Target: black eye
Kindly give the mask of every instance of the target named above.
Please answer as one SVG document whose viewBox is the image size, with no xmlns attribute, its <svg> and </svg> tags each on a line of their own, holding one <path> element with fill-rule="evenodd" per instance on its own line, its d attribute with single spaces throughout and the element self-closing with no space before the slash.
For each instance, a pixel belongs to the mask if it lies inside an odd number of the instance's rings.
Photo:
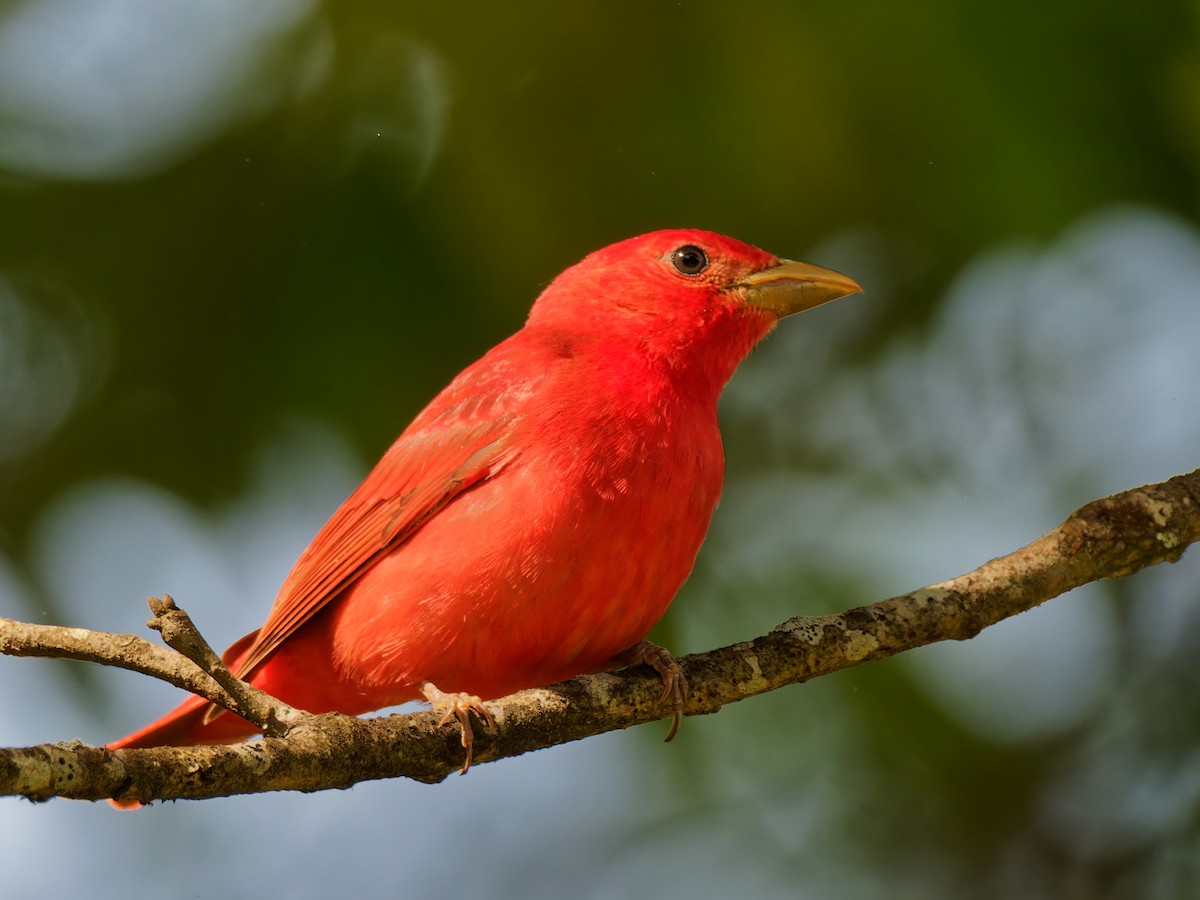
<svg viewBox="0 0 1200 900">
<path fill-rule="evenodd" d="M 685 245 L 674 250 L 671 256 L 672 265 L 682 274 L 690 276 L 698 275 L 708 267 L 709 263 L 708 257 L 704 250 L 694 245 Z"/>
</svg>

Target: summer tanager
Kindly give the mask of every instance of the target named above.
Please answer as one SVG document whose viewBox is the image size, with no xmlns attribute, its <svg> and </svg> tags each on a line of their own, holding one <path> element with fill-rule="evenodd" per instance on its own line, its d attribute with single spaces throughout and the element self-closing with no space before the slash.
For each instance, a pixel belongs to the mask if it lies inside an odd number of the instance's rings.
<svg viewBox="0 0 1200 900">
<path fill-rule="evenodd" d="M 536 300 L 524 327 L 463 371 L 412 422 L 294 564 L 263 626 L 231 646 L 223 659 L 240 677 L 296 708 L 358 714 L 422 697 L 460 722 L 470 764 L 470 710 L 491 721 L 482 701 L 587 672 L 647 661 L 662 674 L 677 722 L 687 685 L 667 652 L 643 640 L 689 575 L 722 489 L 724 457 L 717 419 L 717 397 L 739 363 L 780 318 L 861 290 L 853 280 L 827 269 L 785 260 L 725 236 L 698 230 L 668 230 L 636 237 L 599 250 L 559 275 Z M 108 746 L 118 748 L 233 742 L 257 733 L 252 723 L 194 696 L 154 723 Z"/>
</svg>

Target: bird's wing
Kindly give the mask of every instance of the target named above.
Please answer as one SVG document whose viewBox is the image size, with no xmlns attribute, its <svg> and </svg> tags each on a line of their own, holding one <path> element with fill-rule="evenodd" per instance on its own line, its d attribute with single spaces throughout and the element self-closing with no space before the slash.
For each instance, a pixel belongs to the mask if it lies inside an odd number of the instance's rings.
<svg viewBox="0 0 1200 900">
<path fill-rule="evenodd" d="M 385 554 L 393 551 L 458 494 L 494 475 L 515 455 L 509 440 L 522 403 L 544 372 L 513 380 L 509 367 L 488 357 L 459 376 L 405 431 L 362 483 L 329 520 L 298 559 L 281 588 L 271 612 L 236 670 L 245 679 L 291 635 Z"/>
</svg>

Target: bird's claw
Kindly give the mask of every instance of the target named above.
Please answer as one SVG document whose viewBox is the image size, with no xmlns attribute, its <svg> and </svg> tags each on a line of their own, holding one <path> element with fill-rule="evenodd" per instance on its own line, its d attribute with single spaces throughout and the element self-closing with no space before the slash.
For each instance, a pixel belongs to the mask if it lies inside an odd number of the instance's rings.
<svg viewBox="0 0 1200 900">
<path fill-rule="evenodd" d="M 472 710 L 489 729 L 494 729 L 495 723 L 494 716 L 479 696 L 458 692 L 443 692 L 430 682 L 425 682 L 420 685 L 420 691 L 435 712 L 441 712 L 442 716 L 438 723 L 439 727 L 447 724 L 452 718 L 457 720 L 461 729 L 461 744 L 466 752 L 465 759 L 459 774 L 465 774 L 470 768 L 473 758 L 473 731 L 470 721 L 470 714 Z"/>
<path fill-rule="evenodd" d="M 670 742 L 676 735 L 682 720 L 683 710 L 689 695 L 688 684 L 682 668 L 667 649 L 649 641 L 643 640 L 618 656 L 616 662 L 623 666 L 648 664 L 658 672 L 663 681 L 664 689 L 660 699 L 661 703 L 672 702 L 673 720 L 664 742 Z"/>
</svg>

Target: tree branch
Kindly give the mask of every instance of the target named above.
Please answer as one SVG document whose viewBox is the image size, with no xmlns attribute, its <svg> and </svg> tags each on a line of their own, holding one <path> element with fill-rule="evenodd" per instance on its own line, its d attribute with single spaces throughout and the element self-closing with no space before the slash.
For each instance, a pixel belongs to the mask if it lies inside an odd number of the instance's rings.
<svg viewBox="0 0 1200 900">
<path fill-rule="evenodd" d="M 0 620 L 0 652 L 11 655 L 82 659 L 137 670 L 215 700 L 281 735 L 234 746 L 108 750 L 73 742 L 0 750 L 0 795 L 21 795 L 36 801 L 56 796 L 96 800 L 117 795 L 126 800 L 202 798 L 279 790 L 311 791 L 347 787 L 360 781 L 401 776 L 436 783 L 462 765 L 458 729 L 440 726 L 432 711 L 365 720 L 333 714 L 316 716 L 292 710 L 224 676 L 212 650 L 195 652 L 200 665 L 135 637 Z M 837 615 L 792 618 L 759 639 L 680 659 L 691 689 L 686 714 L 709 714 L 732 702 L 937 641 L 968 639 L 992 624 L 1093 580 L 1126 576 L 1147 566 L 1178 560 L 1189 545 L 1200 539 L 1200 475 L 1200 470 L 1088 503 L 1055 529 L 1013 554 L 990 561 L 967 575 Z M 494 733 L 480 729 L 475 742 L 475 765 L 651 721 L 670 712 L 661 704 L 662 680 L 646 666 L 620 673 L 585 676 L 489 702 L 497 720 Z M 175 643 L 194 648 L 194 638 Z"/>
<path fill-rule="evenodd" d="M 223 689 L 227 699 L 219 701 L 220 705 L 255 724 L 268 736 L 280 736 L 291 726 L 310 714 L 292 707 L 236 677 L 199 632 L 186 612 L 178 607 L 169 595 L 164 594 L 162 599 L 151 597 L 148 602 L 153 615 L 146 626 L 160 632 L 165 642 L 196 665 Z"/>
</svg>

